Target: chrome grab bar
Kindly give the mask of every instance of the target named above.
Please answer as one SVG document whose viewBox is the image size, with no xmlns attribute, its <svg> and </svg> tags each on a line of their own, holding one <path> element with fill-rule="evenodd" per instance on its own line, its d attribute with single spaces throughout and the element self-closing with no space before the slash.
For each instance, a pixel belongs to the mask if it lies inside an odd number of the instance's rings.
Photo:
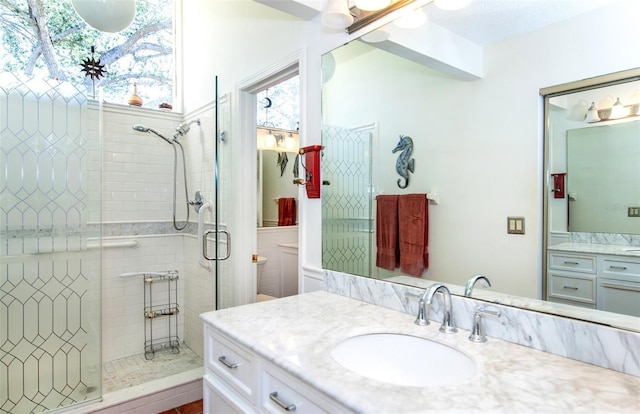
<svg viewBox="0 0 640 414">
<path fill-rule="evenodd" d="M 203 243 L 203 248 L 202 253 L 204 258 L 209 261 L 226 260 L 230 257 L 231 251 L 231 235 L 229 231 L 225 230 L 219 230 L 211 229 L 204 232 L 202 237 Z M 216 234 L 216 243 L 217 241 L 217 236 L 220 232 L 226 235 L 227 243 L 226 256 L 222 257 L 210 257 L 208 254 L 208 234 Z"/>
</svg>

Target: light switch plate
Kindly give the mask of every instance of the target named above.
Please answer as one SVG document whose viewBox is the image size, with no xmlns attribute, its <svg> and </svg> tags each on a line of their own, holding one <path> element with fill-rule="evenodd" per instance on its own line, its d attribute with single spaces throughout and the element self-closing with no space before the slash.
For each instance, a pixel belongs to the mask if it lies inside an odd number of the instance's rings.
<svg viewBox="0 0 640 414">
<path fill-rule="evenodd" d="M 525 217 L 507 217 L 507 234 L 525 234 Z"/>
</svg>

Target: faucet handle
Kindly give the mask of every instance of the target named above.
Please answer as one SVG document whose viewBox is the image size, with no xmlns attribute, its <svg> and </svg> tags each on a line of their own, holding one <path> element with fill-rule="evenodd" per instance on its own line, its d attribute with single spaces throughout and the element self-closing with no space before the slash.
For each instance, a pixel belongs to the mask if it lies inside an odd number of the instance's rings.
<svg viewBox="0 0 640 414">
<path fill-rule="evenodd" d="M 426 306 L 425 302 L 423 298 L 420 298 L 418 307 L 418 311 L 416 319 L 414 322 L 417 325 L 421 326 L 425 326 L 429 325 L 429 321 L 427 317 Z"/>
<path fill-rule="evenodd" d="M 468 339 L 473 342 L 482 343 L 487 341 L 486 337 L 484 333 L 482 322 L 482 315 L 488 315 L 493 316 L 499 318 L 502 313 L 498 310 L 490 310 L 485 308 L 477 307 L 476 308 L 474 313 L 474 317 L 472 331 Z"/>
<path fill-rule="evenodd" d="M 414 322 L 416 325 L 423 326 L 430 325 L 427 317 L 426 306 L 425 302 L 424 295 L 414 294 L 415 293 L 406 292 L 405 295 L 406 298 L 412 297 L 419 298 L 418 311 L 416 319 Z"/>
</svg>

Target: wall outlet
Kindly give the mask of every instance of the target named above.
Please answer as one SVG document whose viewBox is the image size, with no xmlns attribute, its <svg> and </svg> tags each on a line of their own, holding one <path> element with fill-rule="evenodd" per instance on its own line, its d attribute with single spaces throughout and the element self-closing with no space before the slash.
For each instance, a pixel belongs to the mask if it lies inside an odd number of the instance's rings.
<svg viewBox="0 0 640 414">
<path fill-rule="evenodd" d="M 628 207 L 628 217 L 640 217 L 640 207 Z"/>
<path fill-rule="evenodd" d="M 507 234 L 525 234 L 525 217 L 508 217 L 507 224 Z"/>
</svg>

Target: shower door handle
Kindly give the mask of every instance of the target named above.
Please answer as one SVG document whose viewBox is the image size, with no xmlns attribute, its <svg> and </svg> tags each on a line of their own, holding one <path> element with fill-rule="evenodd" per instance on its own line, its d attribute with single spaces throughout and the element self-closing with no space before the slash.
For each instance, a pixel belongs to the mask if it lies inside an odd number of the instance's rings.
<svg viewBox="0 0 640 414">
<path fill-rule="evenodd" d="M 209 261 L 226 260 L 230 257 L 231 251 L 231 236 L 229 231 L 225 230 L 219 230 L 211 229 L 204 232 L 203 236 L 203 249 L 202 253 L 204 258 Z M 223 257 L 212 257 L 208 256 L 208 234 L 216 234 L 216 241 L 217 243 L 219 233 L 220 235 L 221 233 L 226 235 L 227 244 L 226 255 Z"/>
</svg>

